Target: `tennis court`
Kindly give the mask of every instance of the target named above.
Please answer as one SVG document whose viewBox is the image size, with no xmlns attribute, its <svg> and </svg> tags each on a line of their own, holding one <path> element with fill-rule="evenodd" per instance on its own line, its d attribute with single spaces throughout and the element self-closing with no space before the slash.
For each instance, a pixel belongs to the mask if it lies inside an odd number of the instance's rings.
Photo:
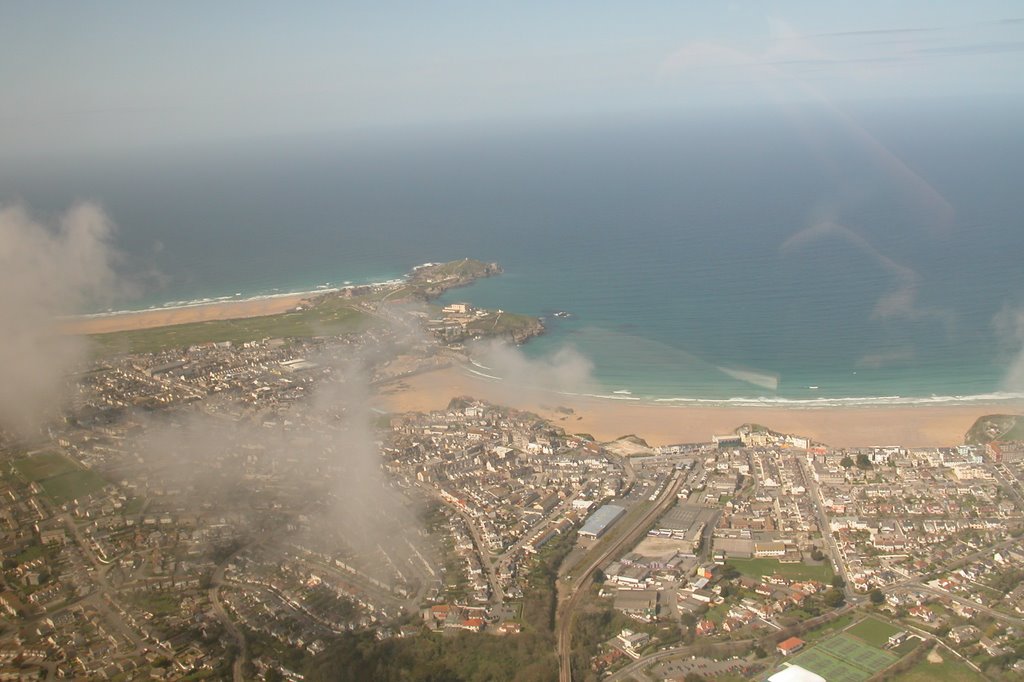
<svg viewBox="0 0 1024 682">
<path fill-rule="evenodd" d="M 840 634 L 821 643 L 793 658 L 793 663 L 820 675 L 830 682 L 863 682 L 873 675 L 895 663 L 899 659 L 895 655 L 872 646 L 852 636 Z"/>
</svg>

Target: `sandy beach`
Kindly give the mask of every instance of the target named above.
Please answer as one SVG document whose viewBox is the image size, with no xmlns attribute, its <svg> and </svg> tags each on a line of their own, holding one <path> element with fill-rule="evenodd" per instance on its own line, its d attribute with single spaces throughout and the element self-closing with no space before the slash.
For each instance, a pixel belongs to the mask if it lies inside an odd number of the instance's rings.
<svg viewBox="0 0 1024 682">
<path fill-rule="evenodd" d="M 953 446 L 962 443 L 964 434 L 979 416 L 995 413 L 1020 413 L 1024 408 L 1022 404 L 927 406 L 834 407 L 809 409 L 778 407 L 716 407 L 660 405 L 633 401 L 568 396 L 515 390 L 504 384 L 473 375 L 458 366 L 412 376 L 384 387 L 376 399 L 376 407 L 394 412 L 427 411 L 444 408 L 452 397 L 469 396 L 536 412 L 572 433 L 589 433 L 602 442 L 630 434 L 641 436 L 651 445 L 710 441 L 713 434 L 731 433 L 738 425 L 750 422 L 762 424 L 776 431 L 803 435 L 835 447 L 882 445 L 901 445 L 911 447 Z M 573 409 L 572 415 L 557 411 L 559 407 Z"/>
<path fill-rule="evenodd" d="M 61 327 L 64 332 L 70 334 L 97 334 L 144 329 L 198 322 L 255 317 L 283 313 L 315 295 L 308 293 L 295 294 L 234 301 L 228 301 L 161 309 L 119 313 L 107 315 L 75 317 L 62 321 Z"/>
<path fill-rule="evenodd" d="M 630 434 L 638 435 L 652 445 L 709 441 L 713 434 L 731 433 L 737 426 L 750 422 L 762 424 L 776 431 L 803 435 L 836 447 L 891 445 L 928 447 L 956 445 L 978 417 L 990 413 L 1024 413 L 1024 404 L 924 406 L 832 407 L 819 408 L 664 405 L 635 401 L 562 395 L 514 387 L 505 382 L 487 379 L 456 365 L 445 369 L 430 371 L 384 385 L 374 400 L 375 407 L 393 412 L 428 411 L 445 408 L 452 397 L 469 396 L 537 413 L 573 433 L 587 433 L 603 441 Z M 61 326 L 68 334 L 99 334 L 198 322 L 263 316 L 286 312 L 312 296 L 308 293 L 68 319 Z"/>
</svg>

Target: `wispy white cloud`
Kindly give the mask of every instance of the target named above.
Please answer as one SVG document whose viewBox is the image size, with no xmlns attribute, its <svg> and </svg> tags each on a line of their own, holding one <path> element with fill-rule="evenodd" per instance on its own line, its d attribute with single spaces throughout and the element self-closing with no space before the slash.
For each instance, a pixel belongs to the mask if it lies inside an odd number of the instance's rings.
<svg viewBox="0 0 1024 682">
<path fill-rule="evenodd" d="M 504 342 L 492 340 L 476 343 L 471 348 L 471 354 L 486 370 L 503 379 L 500 389 L 507 392 L 509 399 L 521 398 L 524 394 L 565 393 L 586 393 L 595 390 L 596 385 L 592 376 L 593 363 L 574 348 L 567 346 L 545 356 L 533 358 L 526 356 L 521 349 Z"/>
<path fill-rule="evenodd" d="M 1024 391 L 1024 308 L 1012 306 L 1007 304 L 993 317 L 993 325 L 997 337 L 1010 359 L 1003 383 L 1005 389 L 1013 391 Z"/>
<path fill-rule="evenodd" d="M 60 334 L 57 317 L 74 312 L 87 302 L 106 301 L 123 288 L 113 268 L 117 255 L 112 246 L 113 224 L 97 205 L 83 202 L 50 224 L 33 218 L 24 207 L 16 206 L 0 209 L 0 427 L 27 435 L 60 407 L 66 373 L 84 357 L 87 349 L 83 340 Z"/>
<path fill-rule="evenodd" d="M 916 270 L 895 260 L 881 252 L 863 236 L 854 230 L 831 219 L 825 218 L 813 222 L 810 226 L 791 235 L 780 247 L 782 254 L 790 254 L 824 238 L 837 238 L 847 242 L 869 257 L 881 268 L 888 273 L 892 282 L 892 288 L 878 299 L 873 309 L 871 317 L 876 320 L 904 318 L 912 320 L 933 319 L 941 321 L 949 331 L 953 321 L 952 315 L 949 311 L 934 307 L 924 307 L 917 304 L 922 277 Z"/>
</svg>

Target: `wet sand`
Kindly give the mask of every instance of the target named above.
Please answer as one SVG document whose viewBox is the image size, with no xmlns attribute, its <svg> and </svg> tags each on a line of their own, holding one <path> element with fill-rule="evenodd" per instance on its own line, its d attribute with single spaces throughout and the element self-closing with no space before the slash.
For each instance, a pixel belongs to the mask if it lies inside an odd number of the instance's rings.
<svg viewBox="0 0 1024 682">
<path fill-rule="evenodd" d="M 589 433 L 602 442 L 630 434 L 642 437 L 651 445 L 710 441 L 713 434 L 726 434 L 745 423 L 758 423 L 780 432 L 802 435 L 835 447 L 894 445 L 913 447 L 953 446 L 962 443 L 964 435 L 978 417 L 986 414 L 1024 411 L 1024 404 L 931 406 L 827 407 L 823 408 L 670 406 L 633 401 L 580 397 L 516 390 L 506 384 L 474 375 L 459 367 L 451 367 L 403 379 L 385 387 L 375 399 L 376 407 L 394 412 L 425 411 L 445 408 L 452 397 L 469 396 L 538 413 L 571 433 Z M 557 411 L 559 407 L 573 409 L 572 415 Z"/>
<path fill-rule="evenodd" d="M 146 329 L 198 322 L 256 317 L 283 313 L 309 299 L 312 294 L 295 294 L 264 298 L 222 302 L 173 308 L 129 312 L 98 316 L 69 318 L 61 322 L 61 329 L 67 334 L 100 334 L 123 331 Z"/>
</svg>

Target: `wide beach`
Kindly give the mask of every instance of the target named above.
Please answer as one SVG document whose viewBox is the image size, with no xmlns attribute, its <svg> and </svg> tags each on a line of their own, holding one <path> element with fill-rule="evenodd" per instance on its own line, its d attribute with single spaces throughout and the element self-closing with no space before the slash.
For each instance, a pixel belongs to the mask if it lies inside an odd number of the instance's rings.
<svg viewBox="0 0 1024 682">
<path fill-rule="evenodd" d="M 535 412 L 573 433 L 587 433 L 602 441 L 630 434 L 642 437 L 651 445 L 710 441 L 713 434 L 728 434 L 743 423 L 758 423 L 780 432 L 803 435 L 835 447 L 894 445 L 913 447 L 953 446 L 962 443 L 964 435 L 978 417 L 986 414 L 1021 411 L 1023 404 L 926 406 L 832 407 L 809 409 L 782 407 L 720 407 L 660 405 L 638 401 L 595 398 L 525 390 L 475 375 L 458 366 L 416 375 L 385 385 L 376 399 L 376 407 L 394 412 L 442 410 L 453 397 L 468 396 Z"/>
<path fill-rule="evenodd" d="M 994 413 L 1019 413 L 1024 411 L 1024 404 L 1003 402 L 937 406 L 909 405 L 804 408 L 794 407 L 743 407 L 657 404 L 643 401 L 560 394 L 516 386 L 504 381 L 488 379 L 458 365 L 426 372 L 384 384 L 374 399 L 375 407 L 392 412 L 443 410 L 453 397 L 468 396 L 538 413 L 572 433 L 587 433 L 602 441 L 632 434 L 642 437 L 651 445 L 709 441 L 712 435 L 729 433 L 743 423 L 758 423 L 780 432 L 803 435 L 835 447 L 894 445 L 914 447 L 952 446 L 963 442 L 963 436 L 978 417 Z M 104 315 L 72 318 L 62 321 L 62 329 L 69 334 L 98 334 L 217 320 L 247 318 L 284 313 L 319 293 L 305 293 Z"/>
<path fill-rule="evenodd" d="M 146 329 L 199 322 L 256 317 L 284 313 L 316 295 L 315 293 L 298 293 L 231 301 L 225 301 L 174 307 L 70 318 L 61 321 L 61 330 L 69 334 L 97 334 Z"/>
</svg>

